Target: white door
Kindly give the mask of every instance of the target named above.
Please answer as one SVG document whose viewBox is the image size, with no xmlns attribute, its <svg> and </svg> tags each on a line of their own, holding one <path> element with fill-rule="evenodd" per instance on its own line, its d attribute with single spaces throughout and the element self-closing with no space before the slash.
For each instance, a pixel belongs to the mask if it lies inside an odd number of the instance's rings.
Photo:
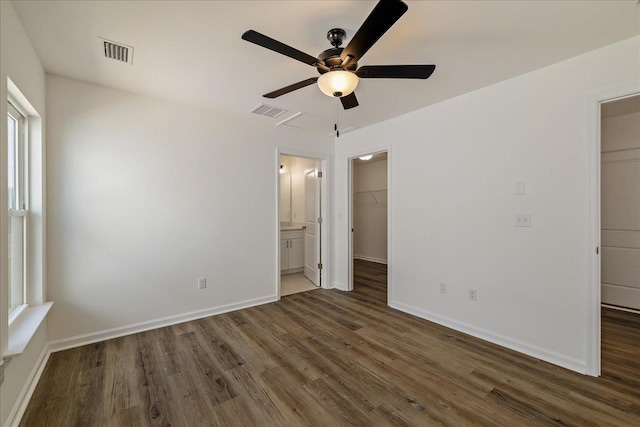
<svg viewBox="0 0 640 427">
<path fill-rule="evenodd" d="M 320 214 L 321 210 L 320 193 L 320 180 L 317 169 L 305 172 L 305 255 L 304 272 L 305 276 L 317 286 L 321 286 L 321 268 L 319 268 L 321 262 L 320 239 L 321 221 Z"/>
</svg>

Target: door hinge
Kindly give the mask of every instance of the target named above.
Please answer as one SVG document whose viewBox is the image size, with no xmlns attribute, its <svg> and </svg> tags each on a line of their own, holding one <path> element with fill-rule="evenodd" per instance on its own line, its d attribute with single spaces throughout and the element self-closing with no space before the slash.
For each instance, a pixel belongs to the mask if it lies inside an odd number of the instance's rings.
<svg viewBox="0 0 640 427">
<path fill-rule="evenodd" d="M 319 263 L 318 265 L 318 269 L 320 269 L 321 271 L 322 267 L 322 263 Z"/>
<path fill-rule="evenodd" d="M 323 175 L 322 171 L 319 171 L 318 174 L 318 178 L 322 178 L 323 176 Z"/>
<path fill-rule="evenodd" d="M 596 247 L 596 254 L 599 254 L 599 247 Z"/>
<path fill-rule="evenodd" d="M 322 217 L 319 217 L 318 219 L 318 223 L 321 224 L 322 224 L 323 220 Z"/>
</svg>

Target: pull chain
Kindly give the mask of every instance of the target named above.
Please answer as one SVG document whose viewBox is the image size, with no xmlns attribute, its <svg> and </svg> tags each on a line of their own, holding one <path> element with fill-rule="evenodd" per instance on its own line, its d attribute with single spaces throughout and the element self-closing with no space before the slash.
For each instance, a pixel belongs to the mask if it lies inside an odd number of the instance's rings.
<svg viewBox="0 0 640 427">
<path fill-rule="evenodd" d="M 340 137 L 339 124 L 339 117 L 340 105 L 339 98 L 336 98 L 336 121 L 334 125 L 334 131 L 336 132 L 336 136 L 339 138 Z"/>
</svg>

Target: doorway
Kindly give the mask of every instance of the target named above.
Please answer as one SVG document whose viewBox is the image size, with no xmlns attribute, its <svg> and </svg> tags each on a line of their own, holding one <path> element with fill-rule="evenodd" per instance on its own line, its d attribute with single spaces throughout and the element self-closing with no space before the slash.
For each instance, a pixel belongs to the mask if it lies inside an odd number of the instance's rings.
<svg viewBox="0 0 640 427">
<path fill-rule="evenodd" d="M 280 186 L 279 199 L 279 231 L 280 235 L 279 244 L 279 260 L 280 276 L 279 295 L 283 296 L 315 290 L 322 286 L 322 178 L 321 161 L 316 159 L 285 155 L 279 155 L 279 180 Z"/>
<path fill-rule="evenodd" d="M 600 110 L 600 284 L 601 376 L 632 380 L 640 374 L 640 277 L 640 94 L 600 103 Z"/>
<path fill-rule="evenodd" d="M 350 240 L 350 289 L 371 300 L 386 304 L 388 303 L 388 258 L 389 237 L 388 193 L 388 151 L 383 151 L 361 155 L 350 159 L 350 223 L 351 227 Z"/>
</svg>

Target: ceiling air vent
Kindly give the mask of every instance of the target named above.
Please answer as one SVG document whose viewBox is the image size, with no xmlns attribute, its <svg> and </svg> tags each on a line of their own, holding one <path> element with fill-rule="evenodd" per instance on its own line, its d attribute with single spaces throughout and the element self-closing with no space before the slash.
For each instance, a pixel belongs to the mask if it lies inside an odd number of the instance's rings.
<svg viewBox="0 0 640 427">
<path fill-rule="evenodd" d="M 252 112 L 261 115 L 269 117 L 274 118 L 278 117 L 285 113 L 287 110 L 265 104 L 261 104 L 250 111 Z"/>
<path fill-rule="evenodd" d="M 107 58 L 126 63 L 132 64 L 133 54 L 133 47 L 101 38 L 102 46 L 104 52 L 104 56 Z"/>
</svg>

